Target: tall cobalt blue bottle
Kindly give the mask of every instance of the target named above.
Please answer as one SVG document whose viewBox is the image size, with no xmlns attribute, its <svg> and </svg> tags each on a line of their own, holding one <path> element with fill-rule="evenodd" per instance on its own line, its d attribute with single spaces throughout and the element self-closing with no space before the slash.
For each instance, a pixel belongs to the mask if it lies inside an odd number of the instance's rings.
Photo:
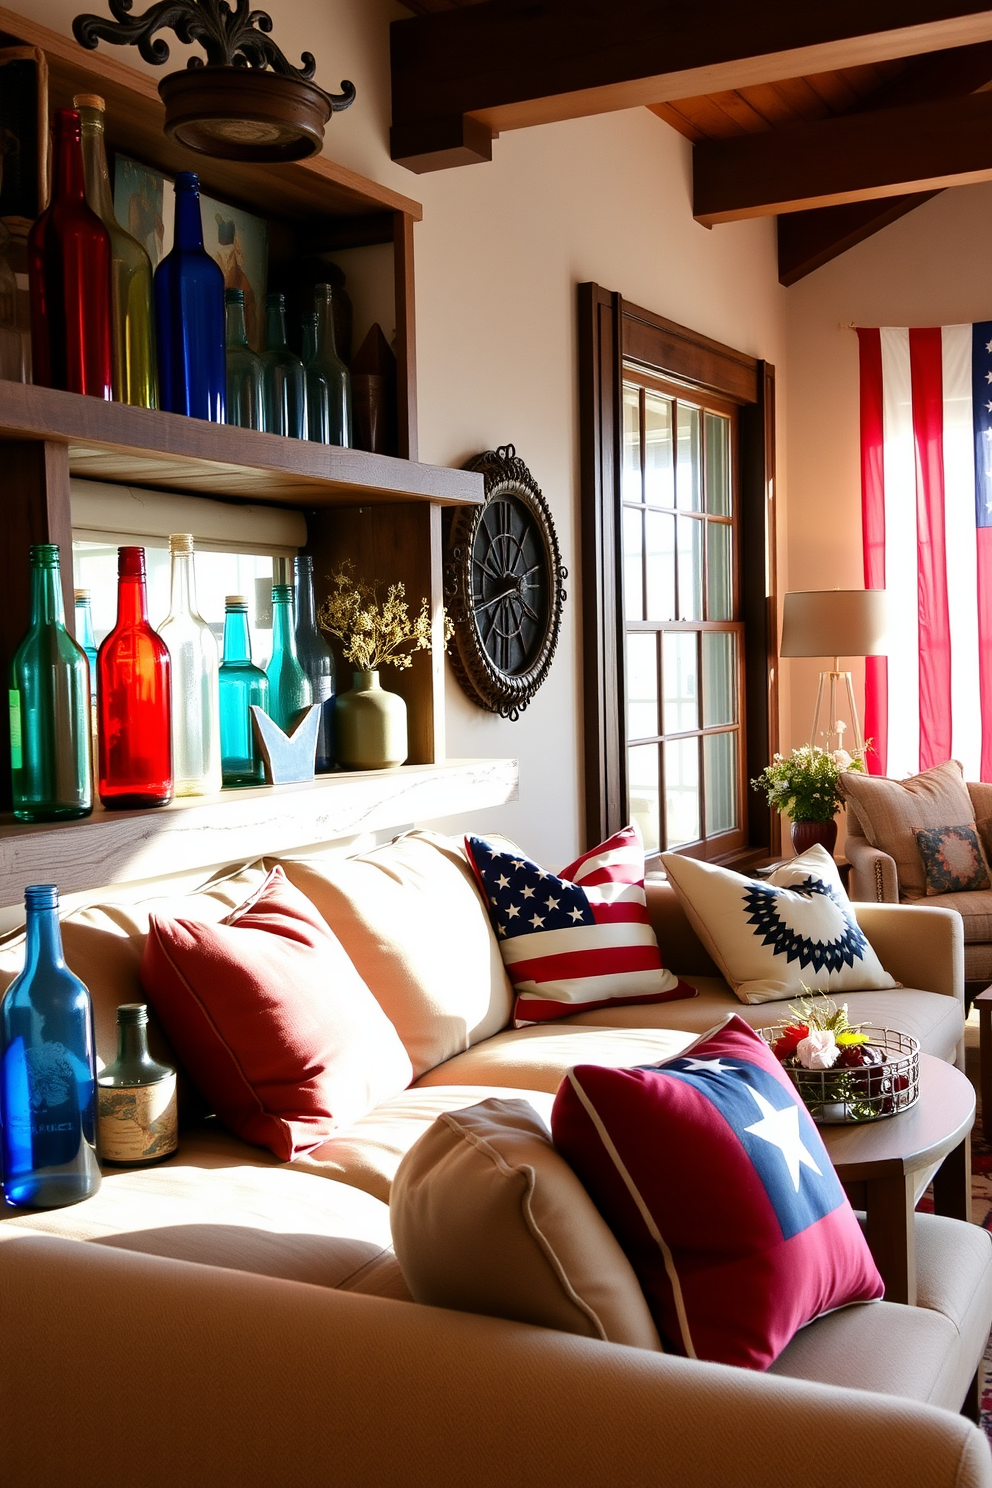
<svg viewBox="0 0 992 1488">
<path fill-rule="evenodd" d="M 204 249 L 197 174 L 180 171 L 175 180 L 175 246 L 157 268 L 154 277 L 160 405 L 163 409 L 217 422 L 225 422 L 226 380 L 224 282 L 221 270 Z"/>
<path fill-rule="evenodd" d="M 25 890 L 26 922 L 25 968 L 9 987 L 0 1007 L 0 1122 L 2 1126 L 3 1194 L 10 1205 L 52 1209 L 86 1199 L 100 1187 L 100 1172 L 96 1156 L 96 1080 L 92 1006 L 87 988 L 65 965 L 58 916 L 58 891 L 53 885 L 34 885 Z"/>
</svg>

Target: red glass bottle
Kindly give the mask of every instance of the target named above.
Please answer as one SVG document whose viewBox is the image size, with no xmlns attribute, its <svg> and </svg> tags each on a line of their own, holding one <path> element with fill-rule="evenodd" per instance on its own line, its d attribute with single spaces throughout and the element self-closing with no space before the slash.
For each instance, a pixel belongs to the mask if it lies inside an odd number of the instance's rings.
<svg viewBox="0 0 992 1488">
<path fill-rule="evenodd" d="M 171 673 L 168 647 L 148 623 L 144 548 L 122 546 L 118 551 L 118 611 L 116 625 L 103 642 L 98 653 L 98 742 L 100 799 L 107 809 L 130 809 L 165 805 L 173 797 L 173 772 L 171 734 Z"/>
<path fill-rule="evenodd" d="M 34 382 L 108 400 L 112 398 L 111 239 L 106 227 L 86 203 L 80 118 L 75 110 L 59 109 L 53 119 L 53 187 L 51 204 L 33 225 L 28 238 L 28 261 Z"/>
</svg>

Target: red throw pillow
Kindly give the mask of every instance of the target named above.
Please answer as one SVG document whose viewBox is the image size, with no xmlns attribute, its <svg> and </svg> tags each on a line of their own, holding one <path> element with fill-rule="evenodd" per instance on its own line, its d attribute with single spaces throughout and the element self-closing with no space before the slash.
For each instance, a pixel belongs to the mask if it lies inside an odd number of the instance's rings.
<svg viewBox="0 0 992 1488">
<path fill-rule="evenodd" d="M 475 871 L 508 974 L 517 992 L 513 1025 L 520 1027 L 612 1005 L 648 1003 L 694 997 L 697 991 L 665 968 L 646 907 L 643 845 L 635 827 L 629 825 L 555 875 L 545 871 L 517 850 L 472 835 L 465 838 L 466 852 Z"/>
<path fill-rule="evenodd" d="M 660 1064 L 629 1069 L 578 1066 L 563 1081 L 552 1110 L 552 1131 L 556 1146 L 581 1179 L 632 1263 L 667 1349 L 690 1357 L 766 1370 L 802 1326 L 829 1310 L 882 1297 L 883 1285 L 857 1221 L 810 1116 L 768 1046 L 740 1017 L 734 1015 L 682 1054 Z"/>
<path fill-rule="evenodd" d="M 413 1075 L 409 1059 L 397 1033 L 318 911 L 276 866 L 255 895 L 218 925 L 152 915 L 141 967 L 141 982 L 185 1068 L 224 1123 L 245 1140 L 268 1148 L 285 1161 L 319 1146 L 337 1127 L 349 1124 L 406 1087 Z"/>
</svg>

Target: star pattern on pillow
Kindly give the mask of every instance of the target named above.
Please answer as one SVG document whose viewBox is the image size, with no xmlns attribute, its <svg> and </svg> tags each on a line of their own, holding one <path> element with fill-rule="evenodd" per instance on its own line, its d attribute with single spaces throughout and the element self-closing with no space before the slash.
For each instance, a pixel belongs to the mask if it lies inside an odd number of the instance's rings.
<svg viewBox="0 0 992 1488">
<path fill-rule="evenodd" d="M 787 922 L 779 912 L 782 890 L 756 883 L 744 892 L 745 907 L 749 911 L 747 923 L 755 927 L 753 933 L 762 937 L 762 943 L 772 948 L 773 954 L 785 956 L 788 963 L 797 960 L 802 968 L 811 967 L 814 972 L 841 970 L 844 966 L 853 967 L 855 960 L 862 960 L 868 943 L 865 936 L 830 886 L 821 880 L 812 877 L 790 892 L 809 898 L 817 894 L 828 899 L 838 908 L 844 924 L 843 932 L 829 941 L 819 941 L 802 934 Z"/>
</svg>

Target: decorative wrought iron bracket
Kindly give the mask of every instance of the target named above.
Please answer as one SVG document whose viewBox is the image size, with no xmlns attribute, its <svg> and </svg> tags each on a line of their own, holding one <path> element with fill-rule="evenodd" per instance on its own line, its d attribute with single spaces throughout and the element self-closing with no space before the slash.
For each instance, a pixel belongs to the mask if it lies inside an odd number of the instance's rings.
<svg viewBox="0 0 992 1488">
<path fill-rule="evenodd" d="M 115 45 L 136 45 L 142 58 L 153 65 L 163 65 L 171 55 L 168 43 L 154 33 L 170 28 L 182 43 L 202 45 L 207 58 L 192 57 L 187 64 L 190 70 L 206 66 L 241 68 L 263 71 L 268 68 L 280 75 L 309 83 L 312 88 L 316 64 L 313 54 L 304 51 L 299 69 L 293 66 L 269 35 L 273 24 L 270 16 L 262 10 L 249 10 L 248 0 L 237 0 L 234 8 L 225 0 L 158 0 L 141 16 L 131 16 L 133 0 L 108 0 L 112 21 L 94 14 L 81 14 L 73 20 L 72 31 L 79 45 L 94 50 L 101 39 Z M 345 79 L 338 95 L 321 90 L 333 113 L 347 109 L 357 96 L 354 85 Z"/>
</svg>

